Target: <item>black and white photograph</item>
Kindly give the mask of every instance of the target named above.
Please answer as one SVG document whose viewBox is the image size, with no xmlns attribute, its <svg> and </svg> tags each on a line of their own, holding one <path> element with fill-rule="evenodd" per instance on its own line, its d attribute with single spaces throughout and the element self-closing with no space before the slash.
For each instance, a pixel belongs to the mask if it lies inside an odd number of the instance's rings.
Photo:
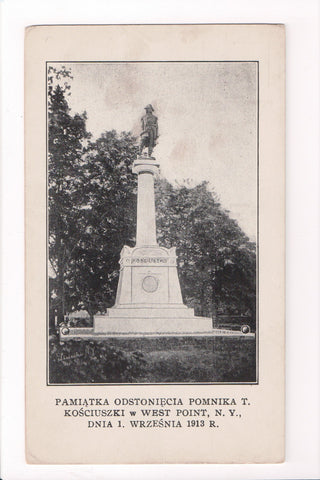
<svg viewBox="0 0 320 480">
<path fill-rule="evenodd" d="M 259 180 L 259 61 L 90 61 L 46 61 L 47 107 L 47 385 L 130 384 L 257 384 L 259 380 L 258 344 L 259 320 L 258 316 Z"/>
</svg>

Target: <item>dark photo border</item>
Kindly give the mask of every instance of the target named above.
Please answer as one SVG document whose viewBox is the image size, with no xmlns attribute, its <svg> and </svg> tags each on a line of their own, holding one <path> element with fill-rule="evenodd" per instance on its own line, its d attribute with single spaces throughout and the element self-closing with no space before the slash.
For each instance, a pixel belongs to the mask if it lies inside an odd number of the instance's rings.
<svg viewBox="0 0 320 480">
<path fill-rule="evenodd" d="M 260 105 L 259 90 L 260 81 L 259 72 L 259 60 L 197 60 L 187 61 L 183 60 L 139 61 L 83 61 L 55 60 L 53 61 L 46 61 L 45 66 L 46 109 L 46 173 L 47 177 L 46 186 L 46 385 L 51 387 L 66 386 L 139 386 L 172 385 L 192 386 L 195 385 L 259 385 L 259 345 L 260 341 L 259 328 L 259 137 L 260 139 L 259 124 Z M 48 95 L 47 80 L 48 64 L 130 64 L 132 63 L 234 63 L 256 63 L 257 67 L 257 80 L 256 84 L 257 92 L 257 126 L 256 130 L 257 134 L 256 142 L 257 152 L 257 211 L 256 226 L 257 230 L 256 249 L 256 335 L 255 339 L 256 345 L 256 382 L 173 382 L 137 383 L 133 382 L 129 383 L 67 383 L 49 383 L 49 273 L 48 269 L 49 253 L 49 230 L 48 207 L 48 108 Z"/>
</svg>

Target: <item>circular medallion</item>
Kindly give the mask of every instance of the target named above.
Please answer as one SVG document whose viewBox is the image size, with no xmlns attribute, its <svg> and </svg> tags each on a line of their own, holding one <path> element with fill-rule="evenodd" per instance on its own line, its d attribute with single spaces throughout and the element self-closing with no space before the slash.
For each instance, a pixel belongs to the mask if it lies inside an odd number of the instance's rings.
<svg viewBox="0 0 320 480">
<path fill-rule="evenodd" d="M 146 292 L 151 293 L 155 292 L 158 288 L 158 279 L 153 276 L 147 276 L 143 279 L 142 283 L 142 287 Z"/>
</svg>

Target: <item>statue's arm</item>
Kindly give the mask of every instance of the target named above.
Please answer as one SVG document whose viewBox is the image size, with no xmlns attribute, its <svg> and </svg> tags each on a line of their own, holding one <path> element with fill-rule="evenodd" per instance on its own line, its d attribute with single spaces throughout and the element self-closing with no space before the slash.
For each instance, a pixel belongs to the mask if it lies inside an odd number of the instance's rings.
<svg viewBox="0 0 320 480">
<path fill-rule="evenodd" d="M 158 119 L 156 116 L 156 125 L 155 123 L 156 131 L 156 137 L 157 139 L 159 135 L 158 134 Z"/>
<path fill-rule="evenodd" d="M 145 130 L 144 123 L 144 119 L 145 118 L 141 117 L 141 124 L 142 134 Z"/>
</svg>

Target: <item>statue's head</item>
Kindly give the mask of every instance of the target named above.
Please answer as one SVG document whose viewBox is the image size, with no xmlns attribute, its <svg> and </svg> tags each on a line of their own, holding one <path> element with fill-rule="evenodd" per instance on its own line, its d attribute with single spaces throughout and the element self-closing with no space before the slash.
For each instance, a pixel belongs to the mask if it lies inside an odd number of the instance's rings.
<svg viewBox="0 0 320 480">
<path fill-rule="evenodd" d="M 145 107 L 146 113 L 150 113 L 154 111 L 154 110 L 151 104 L 149 104 Z"/>
</svg>

